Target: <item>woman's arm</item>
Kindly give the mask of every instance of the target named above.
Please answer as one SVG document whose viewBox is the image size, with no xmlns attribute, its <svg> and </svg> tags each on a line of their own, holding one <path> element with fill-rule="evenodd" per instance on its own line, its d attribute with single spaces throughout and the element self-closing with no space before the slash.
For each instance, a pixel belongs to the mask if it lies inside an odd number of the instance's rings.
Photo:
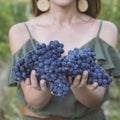
<svg viewBox="0 0 120 120">
<path fill-rule="evenodd" d="M 88 75 L 87 71 L 84 71 L 82 75 L 78 75 L 74 80 L 74 81 L 71 86 L 71 90 L 78 101 L 82 103 L 84 105 L 88 107 L 92 107 L 97 105 L 98 104 L 102 101 L 106 91 L 106 88 L 98 86 L 98 84 L 96 83 L 89 85 L 91 84 L 87 84 Z M 101 38 L 112 47 L 115 49 L 117 45 L 117 41 L 118 33 L 116 26 L 112 23 L 111 22 L 103 21 L 102 27 L 100 33 L 100 38 Z M 71 78 L 68 79 L 71 81 Z"/>
<path fill-rule="evenodd" d="M 26 79 L 26 81 L 21 81 L 20 84 L 24 94 L 26 100 L 28 104 L 32 107 L 36 109 L 41 109 L 47 105 L 52 95 L 51 94 L 49 90 L 47 89 L 46 84 L 44 80 L 41 80 L 39 84 L 35 76 L 35 71 L 33 71 L 31 75 L 30 79 Z M 19 23 L 21 24 L 18 24 L 12 27 L 9 32 L 9 40 L 11 52 L 13 54 L 17 52 L 26 41 L 27 39 L 28 41 L 29 36 L 23 23 Z"/>
<path fill-rule="evenodd" d="M 103 98 L 106 90 L 106 88 L 98 86 L 98 83 L 88 84 L 87 85 L 88 76 L 88 72 L 86 71 L 84 71 L 82 75 L 77 75 L 74 80 L 74 81 L 71 86 L 71 90 L 78 101 L 87 107 L 93 107 L 97 105 Z"/>
<path fill-rule="evenodd" d="M 41 109 L 45 107 L 49 102 L 52 96 L 50 91 L 48 89 L 46 85 L 46 84 L 45 80 L 41 80 L 38 84 L 38 81 L 35 76 L 35 71 L 33 70 L 31 74 L 31 78 L 30 79 L 26 79 L 25 83 L 24 81 L 21 81 L 20 84 L 23 91 L 25 98 L 28 104 L 32 107 L 36 109 Z"/>
</svg>

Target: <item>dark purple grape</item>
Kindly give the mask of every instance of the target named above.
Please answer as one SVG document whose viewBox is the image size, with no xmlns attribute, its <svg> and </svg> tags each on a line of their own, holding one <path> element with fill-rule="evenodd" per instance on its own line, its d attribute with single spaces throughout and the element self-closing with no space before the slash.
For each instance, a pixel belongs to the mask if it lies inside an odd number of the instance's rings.
<svg viewBox="0 0 120 120">
<path fill-rule="evenodd" d="M 38 80 L 38 82 L 42 79 L 46 80 L 47 85 L 49 89 L 49 90 L 53 92 L 55 96 L 66 96 L 70 88 L 70 84 L 67 81 L 67 77 L 70 76 L 74 77 L 79 74 L 82 74 L 84 70 L 87 70 L 88 72 L 88 83 L 91 84 L 95 82 L 97 82 L 100 86 L 107 87 L 109 86 L 111 81 L 112 81 L 111 77 L 107 74 L 103 68 L 96 64 L 96 56 L 94 50 L 91 48 L 86 48 L 81 50 L 76 48 L 72 50 L 70 50 L 66 56 L 62 57 L 61 57 L 63 52 L 64 54 L 64 48 L 63 50 L 64 45 L 57 40 L 53 40 L 55 41 L 50 41 L 48 45 L 44 44 L 46 43 L 38 44 L 36 45 L 34 50 L 32 50 L 27 53 L 18 61 L 17 62 L 13 70 L 15 78 L 17 81 L 24 80 L 27 78 L 30 78 L 30 74 L 32 70 L 35 70 L 36 72 L 36 76 Z"/>
<path fill-rule="evenodd" d="M 42 79 L 46 80 L 48 87 L 54 94 L 54 95 L 59 96 L 65 96 L 67 93 L 70 87 L 69 83 L 67 82 L 67 78 L 65 73 L 62 72 L 61 60 L 60 59 L 61 55 L 64 51 L 63 46 L 64 45 L 58 42 L 60 41 L 54 40 L 56 41 L 51 41 L 47 46 L 45 43 L 39 44 L 36 45 L 35 49 L 25 54 L 25 56 L 19 60 L 15 66 L 13 72 L 14 70 L 15 79 L 18 81 L 28 78 L 30 78 L 30 74 L 32 70 L 35 70 L 36 72 L 36 76 L 39 82 Z M 63 86 L 65 87 L 62 87 Z"/>
<path fill-rule="evenodd" d="M 88 72 L 89 77 L 88 82 L 88 83 L 93 84 L 91 83 L 97 82 L 100 86 L 107 87 L 108 87 L 110 83 L 112 80 L 112 79 L 106 72 L 103 68 L 96 64 L 96 56 L 94 50 L 91 48 L 86 48 L 81 50 L 76 48 L 74 49 L 69 51 L 67 56 L 65 56 L 61 59 L 62 65 L 62 71 L 64 71 L 68 77 L 70 75 L 74 78 L 76 75 L 81 74 L 82 74 L 84 70 L 87 70 Z"/>
</svg>

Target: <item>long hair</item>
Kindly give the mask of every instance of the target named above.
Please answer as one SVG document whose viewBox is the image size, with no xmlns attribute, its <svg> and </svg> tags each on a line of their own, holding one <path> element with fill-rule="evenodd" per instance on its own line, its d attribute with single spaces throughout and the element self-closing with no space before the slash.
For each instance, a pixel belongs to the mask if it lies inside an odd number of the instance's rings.
<svg viewBox="0 0 120 120">
<path fill-rule="evenodd" d="M 101 0 L 87 0 L 88 4 L 88 8 L 86 12 L 84 12 L 85 14 L 91 17 L 96 18 L 97 18 L 97 17 L 99 14 L 101 10 Z M 38 0 L 33 0 L 31 1 L 32 3 L 32 11 L 34 16 L 36 17 L 43 13 L 44 12 L 42 12 L 37 8 L 36 1 Z M 78 1 L 79 0 L 77 0 L 77 1 Z M 79 9 L 78 8 L 78 10 L 79 10 Z"/>
</svg>

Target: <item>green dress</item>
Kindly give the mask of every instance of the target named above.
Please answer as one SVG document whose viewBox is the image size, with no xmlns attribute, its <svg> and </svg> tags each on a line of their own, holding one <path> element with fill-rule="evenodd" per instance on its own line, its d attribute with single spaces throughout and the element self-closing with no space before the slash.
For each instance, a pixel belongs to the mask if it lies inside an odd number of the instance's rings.
<svg viewBox="0 0 120 120">
<path fill-rule="evenodd" d="M 66 119 L 58 119 L 59 120 L 106 120 L 104 113 L 101 107 L 104 102 L 109 98 L 109 95 L 108 88 L 105 95 L 103 99 L 97 106 L 90 108 L 88 108 L 76 100 L 74 96 L 70 90 L 67 95 L 68 96 L 61 97 L 53 96 L 51 99 L 51 100 L 47 106 L 42 110 L 36 110 L 32 108 L 32 107 L 28 105 L 25 99 L 21 88 L 14 78 L 13 72 L 13 68 L 18 60 L 22 57 L 29 51 L 34 49 L 36 44 L 38 44 L 37 40 L 34 39 L 31 35 L 29 30 L 27 26 L 26 26 L 28 31 L 30 35 L 30 37 L 27 41 L 11 58 L 8 69 L 8 85 L 11 86 L 17 86 L 17 96 L 20 101 L 29 109 L 39 115 L 57 115 L 66 117 Z M 80 48 L 80 49 L 87 48 L 93 48 L 96 54 L 96 57 L 98 61 L 98 64 L 104 68 L 105 70 L 109 70 L 112 77 L 120 77 L 120 57 L 119 53 L 115 50 L 103 40 L 99 37 L 100 30 L 101 28 L 102 22 L 101 22 L 97 36 L 89 42 Z M 27 120 L 47 120 L 45 119 L 39 119 L 26 116 L 22 116 L 25 117 L 22 119 Z M 50 120 L 54 120 L 52 119 L 47 119 Z M 53 119 L 56 120 L 58 120 L 57 119 Z"/>
</svg>

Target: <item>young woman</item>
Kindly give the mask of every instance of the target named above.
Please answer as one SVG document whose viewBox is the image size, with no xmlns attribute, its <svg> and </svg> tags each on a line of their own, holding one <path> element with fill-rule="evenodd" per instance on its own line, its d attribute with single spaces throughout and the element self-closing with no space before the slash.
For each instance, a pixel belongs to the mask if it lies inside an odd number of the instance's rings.
<svg viewBox="0 0 120 120">
<path fill-rule="evenodd" d="M 70 90 L 67 96 L 61 97 L 57 97 L 52 94 L 47 87 L 45 80 L 41 80 L 38 84 L 35 74 L 35 70 L 32 71 L 30 79 L 27 79 L 17 83 L 13 75 L 13 68 L 16 62 L 29 51 L 34 49 L 37 43 L 44 43 L 48 44 L 52 40 L 58 40 L 64 44 L 65 54 L 70 50 L 74 48 L 85 48 L 92 47 L 95 51 L 97 59 L 98 64 L 102 66 L 111 75 L 115 77 L 120 76 L 120 58 L 119 54 L 115 50 L 117 43 L 117 29 L 115 25 L 110 22 L 97 19 L 98 14 L 100 13 L 101 5 L 101 0 L 32 0 L 33 10 L 35 17 L 31 20 L 17 24 L 12 27 L 9 32 L 9 37 L 10 45 L 12 56 L 9 68 L 8 81 L 9 86 L 17 86 L 17 95 L 22 102 L 23 103 L 22 112 L 25 120 L 47 120 L 45 119 L 54 120 L 88 120 L 106 120 L 102 109 L 101 108 L 102 104 L 108 99 L 108 89 L 105 88 L 98 85 L 98 83 L 89 84 L 87 83 L 88 75 L 88 71 L 84 71 L 83 73 L 76 76 L 71 84 L 71 77 L 67 78 L 71 85 Z"/>
</svg>

